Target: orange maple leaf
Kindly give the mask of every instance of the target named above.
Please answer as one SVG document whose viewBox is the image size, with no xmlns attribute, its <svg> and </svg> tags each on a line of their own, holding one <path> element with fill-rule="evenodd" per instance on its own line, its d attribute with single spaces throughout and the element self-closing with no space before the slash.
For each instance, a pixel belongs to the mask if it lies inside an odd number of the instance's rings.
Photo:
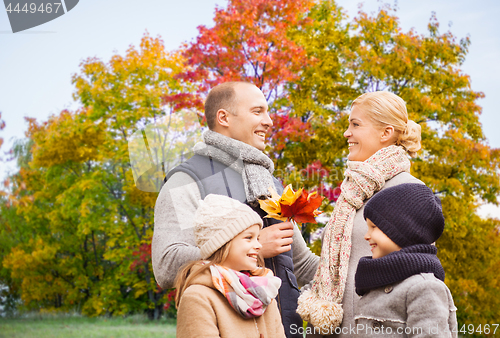
<svg viewBox="0 0 500 338">
<path fill-rule="evenodd" d="M 284 221 L 285 220 L 293 220 L 299 223 L 316 223 L 315 217 L 323 212 L 317 210 L 324 198 L 316 192 L 309 194 L 305 190 L 301 189 L 294 192 L 290 184 L 285 189 L 281 197 L 271 188 L 269 189 L 272 195 L 270 199 L 259 201 L 261 208 L 269 214 L 265 217 L 269 217 Z"/>
<path fill-rule="evenodd" d="M 317 210 L 321 203 L 324 197 L 317 194 L 316 192 L 309 194 L 304 190 L 302 190 L 300 195 L 295 202 L 290 205 L 281 205 L 281 215 L 288 218 L 293 219 L 298 223 L 316 223 L 315 217 L 323 212 Z"/>
<path fill-rule="evenodd" d="M 277 193 L 271 186 L 269 189 L 271 196 L 272 197 L 265 200 L 259 200 L 259 202 L 261 209 L 265 211 L 268 215 L 264 216 L 267 218 L 273 218 L 284 221 L 288 218 L 282 216 L 281 213 L 281 207 L 280 200 L 281 198 Z"/>
</svg>

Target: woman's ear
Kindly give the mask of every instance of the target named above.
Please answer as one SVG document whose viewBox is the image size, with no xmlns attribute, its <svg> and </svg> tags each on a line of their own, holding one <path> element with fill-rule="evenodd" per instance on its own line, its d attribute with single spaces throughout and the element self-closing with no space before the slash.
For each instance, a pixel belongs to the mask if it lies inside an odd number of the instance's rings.
<svg viewBox="0 0 500 338">
<path fill-rule="evenodd" d="M 216 114 L 216 125 L 219 125 L 224 127 L 228 127 L 229 125 L 228 117 L 230 113 L 227 110 L 223 109 L 219 109 Z"/>
<path fill-rule="evenodd" d="M 389 125 L 384 127 L 383 132 L 381 136 L 381 140 L 384 144 L 384 142 L 389 142 L 394 141 L 395 143 L 395 140 L 391 140 L 395 137 L 395 130 L 393 126 Z"/>
</svg>

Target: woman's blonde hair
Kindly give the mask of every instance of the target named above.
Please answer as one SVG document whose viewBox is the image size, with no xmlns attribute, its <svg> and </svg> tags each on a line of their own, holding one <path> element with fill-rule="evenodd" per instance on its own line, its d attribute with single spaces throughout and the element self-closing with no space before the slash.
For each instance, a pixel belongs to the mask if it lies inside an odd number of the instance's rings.
<svg viewBox="0 0 500 338">
<path fill-rule="evenodd" d="M 229 254 L 231 244 L 232 240 L 222 246 L 216 251 L 206 260 L 192 261 L 187 263 L 181 268 L 176 277 L 174 285 L 176 290 L 175 303 L 176 308 L 178 308 L 182 294 L 194 278 L 202 273 L 211 266 L 221 264 L 225 261 Z M 253 271 L 252 274 L 257 276 L 265 274 L 264 263 L 263 259 L 259 256 L 257 256 L 257 263 L 258 269 Z M 202 267 L 191 274 L 191 271 L 195 265 L 199 265 Z"/>
<path fill-rule="evenodd" d="M 417 152 L 421 149 L 421 127 L 413 121 L 408 119 L 408 115 L 406 105 L 403 99 L 393 93 L 385 91 L 377 91 L 363 94 L 354 100 L 351 106 L 351 109 L 356 106 L 362 109 L 375 126 L 385 127 L 389 125 L 393 127 L 398 136 L 396 141 L 396 145 L 402 146 L 411 157 L 415 157 Z"/>
</svg>

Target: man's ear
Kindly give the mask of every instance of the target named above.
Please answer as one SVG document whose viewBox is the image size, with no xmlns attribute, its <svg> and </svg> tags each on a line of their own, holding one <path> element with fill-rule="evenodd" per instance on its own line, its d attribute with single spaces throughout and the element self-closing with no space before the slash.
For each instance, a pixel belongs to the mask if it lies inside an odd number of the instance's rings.
<svg viewBox="0 0 500 338">
<path fill-rule="evenodd" d="M 216 124 L 224 127 L 228 127 L 229 125 L 229 119 L 228 117 L 230 113 L 227 110 L 223 109 L 219 109 L 216 114 Z"/>
<path fill-rule="evenodd" d="M 394 137 L 395 135 L 395 131 L 393 126 L 389 125 L 384 127 L 381 137 L 381 141 L 384 143 L 385 142 L 391 141 Z"/>
</svg>

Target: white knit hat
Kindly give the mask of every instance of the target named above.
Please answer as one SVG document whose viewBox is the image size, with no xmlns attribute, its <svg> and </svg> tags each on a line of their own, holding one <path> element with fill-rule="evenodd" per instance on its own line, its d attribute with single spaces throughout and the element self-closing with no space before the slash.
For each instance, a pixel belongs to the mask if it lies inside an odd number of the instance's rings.
<svg viewBox="0 0 500 338">
<path fill-rule="evenodd" d="M 208 194 L 204 200 L 200 200 L 199 206 L 195 213 L 194 224 L 194 232 L 196 244 L 201 250 L 201 258 L 206 259 L 225 244 L 230 241 L 240 233 L 253 225 L 257 224 L 262 228 L 263 222 L 259 215 L 248 206 L 236 200 L 222 195 Z"/>
</svg>

